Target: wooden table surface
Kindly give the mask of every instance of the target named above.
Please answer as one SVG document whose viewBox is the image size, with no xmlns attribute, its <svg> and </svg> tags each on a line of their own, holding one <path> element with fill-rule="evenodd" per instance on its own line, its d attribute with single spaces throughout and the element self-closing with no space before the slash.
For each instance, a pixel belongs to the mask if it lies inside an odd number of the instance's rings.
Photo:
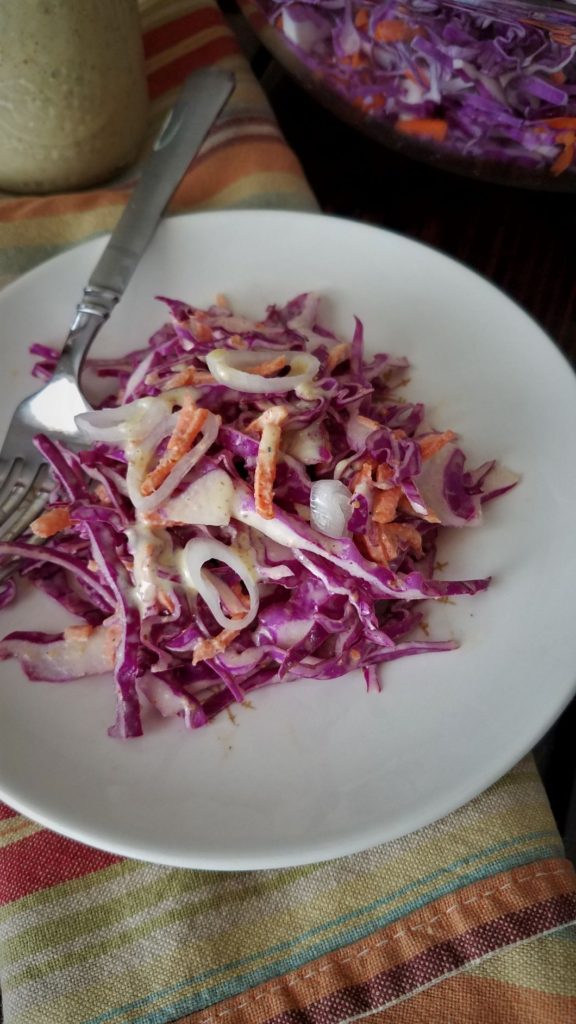
<svg viewBox="0 0 576 1024">
<path fill-rule="evenodd" d="M 238 31 L 252 67 L 268 95 L 286 139 L 299 158 L 323 211 L 386 227 L 429 244 L 467 264 L 498 285 L 535 317 L 576 368 L 576 194 L 536 191 L 491 184 L 451 174 L 393 153 L 338 119 L 301 88 L 259 44 L 236 9 L 234 0 L 219 0 Z M 536 750 L 539 765 L 568 853 L 576 860 L 576 704 L 575 700 Z M 576 446 L 576 438 L 566 440 Z"/>
</svg>

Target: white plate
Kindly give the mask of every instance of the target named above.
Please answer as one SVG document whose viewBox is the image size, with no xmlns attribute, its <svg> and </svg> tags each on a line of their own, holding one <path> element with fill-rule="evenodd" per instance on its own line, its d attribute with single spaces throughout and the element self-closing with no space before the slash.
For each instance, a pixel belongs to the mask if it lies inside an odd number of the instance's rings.
<svg viewBox="0 0 576 1024">
<path fill-rule="evenodd" d="M 140 346 L 165 316 L 153 296 L 161 292 L 203 305 L 223 290 L 240 310 L 258 315 L 266 304 L 312 288 L 327 295 L 326 316 L 339 330 L 350 333 L 354 312 L 364 319 L 369 348 L 407 354 L 415 365 L 409 394 L 428 403 L 437 427 L 457 429 L 474 464 L 495 456 L 523 475 L 517 490 L 487 507 L 483 527 L 458 533 L 445 549 L 454 578 L 493 574 L 494 582 L 485 594 L 432 608 L 434 635 L 459 637 L 459 651 L 400 660 L 386 667 L 384 692 L 366 694 L 360 677 L 277 686 L 253 696 L 254 710 L 241 708 L 203 730 L 188 733 L 178 721 L 151 723 L 145 738 L 122 743 L 107 737 L 114 701 L 113 686 L 105 679 L 60 685 L 28 683 L 13 662 L 0 666 L 0 796 L 19 811 L 69 836 L 118 853 L 167 864 L 216 869 L 277 867 L 341 856 L 418 829 L 469 800 L 510 768 L 549 727 L 572 695 L 576 673 L 575 603 L 576 599 L 576 474 L 571 449 L 576 433 L 576 380 L 564 358 L 532 320 L 489 283 L 433 250 L 381 230 L 328 217 L 282 212 L 213 212 L 164 222 L 96 351 L 102 353 Z M 104 241 L 96 239 L 42 266 L 0 294 L 4 370 L 0 385 L 0 434 L 6 428 L 13 405 L 30 390 L 28 343 L 59 338 Z M 1 634 L 16 628 L 53 628 L 61 621 L 48 603 L 36 596 L 0 616 Z"/>
</svg>

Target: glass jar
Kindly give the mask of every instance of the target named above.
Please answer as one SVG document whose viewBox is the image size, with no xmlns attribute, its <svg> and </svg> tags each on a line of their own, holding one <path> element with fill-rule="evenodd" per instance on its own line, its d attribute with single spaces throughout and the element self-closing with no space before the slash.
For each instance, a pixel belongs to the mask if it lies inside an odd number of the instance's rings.
<svg viewBox="0 0 576 1024">
<path fill-rule="evenodd" d="M 110 177 L 135 159 L 146 132 L 148 102 L 137 0 L 0 0 L 0 189 L 21 192 L 53 192 L 92 185 Z"/>
<path fill-rule="evenodd" d="M 483 178 L 531 186 L 565 189 L 576 188 L 576 0 L 239 0 L 244 13 L 268 49 L 307 88 L 335 113 L 390 146 L 451 169 Z"/>
</svg>

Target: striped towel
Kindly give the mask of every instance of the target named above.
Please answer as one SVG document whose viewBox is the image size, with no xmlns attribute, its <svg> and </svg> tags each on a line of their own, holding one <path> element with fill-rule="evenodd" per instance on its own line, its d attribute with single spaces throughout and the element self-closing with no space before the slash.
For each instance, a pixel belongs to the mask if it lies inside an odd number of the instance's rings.
<svg viewBox="0 0 576 1024">
<path fill-rule="evenodd" d="M 284 870 L 224 874 L 157 867 L 112 856 L 56 835 L 0 804 L 0 975 L 6 1024 L 273 1024 L 343 1024 L 362 1019 L 397 1024 L 572 1024 L 576 1017 L 576 878 L 568 863 L 531 757 L 480 797 L 442 821 L 402 839 L 338 861 Z M 297 161 L 283 141 L 262 94 L 212 0 L 142 0 L 142 9 L 152 109 L 151 132 L 173 101 L 180 81 L 194 68 L 216 63 L 236 71 L 238 89 L 173 201 L 173 211 L 231 206 L 315 207 Z M 64 248 L 113 227 L 128 193 L 119 186 L 62 196 L 0 199 L 0 273 L 3 283 Z"/>
</svg>

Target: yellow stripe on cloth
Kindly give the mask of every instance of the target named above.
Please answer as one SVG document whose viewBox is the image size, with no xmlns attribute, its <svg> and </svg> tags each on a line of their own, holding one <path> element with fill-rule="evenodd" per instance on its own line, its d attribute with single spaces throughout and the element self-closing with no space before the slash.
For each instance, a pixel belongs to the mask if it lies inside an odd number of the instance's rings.
<svg viewBox="0 0 576 1024">
<path fill-rule="evenodd" d="M 42 830 L 42 826 L 25 818 L 20 816 L 0 821 L 0 849 L 1 849 L 27 838 Z"/>
</svg>

